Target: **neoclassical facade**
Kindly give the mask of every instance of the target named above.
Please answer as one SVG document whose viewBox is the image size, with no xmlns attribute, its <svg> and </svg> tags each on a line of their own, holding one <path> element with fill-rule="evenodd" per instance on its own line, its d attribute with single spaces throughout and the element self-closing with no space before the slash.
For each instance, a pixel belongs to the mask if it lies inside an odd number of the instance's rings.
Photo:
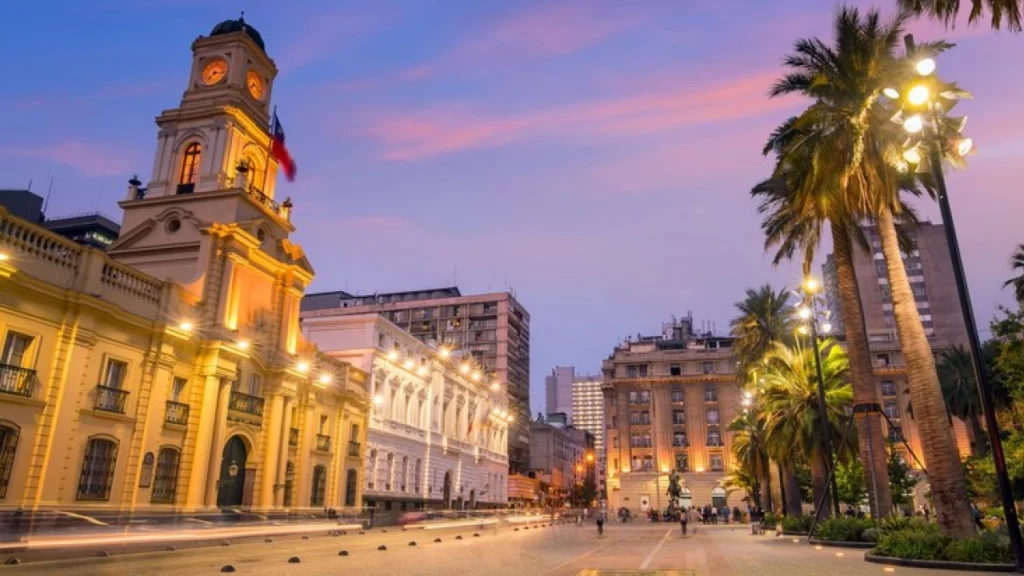
<svg viewBox="0 0 1024 576">
<path fill-rule="evenodd" d="M 274 200 L 276 160 L 267 154 L 269 97 L 276 70 L 258 33 L 240 19 L 223 22 L 192 44 L 192 68 L 180 107 L 161 113 L 156 156 L 148 187 L 133 177 L 124 201 L 122 235 L 106 252 L 74 243 L 0 210 L 0 508 L 39 511 L 56 508 L 88 514 L 237 510 L 271 512 L 359 506 L 362 498 L 362 466 L 369 408 L 368 374 L 343 361 L 327 357 L 301 338 L 298 304 L 314 273 L 300 246 L 292 242 L 291 205 Z"/>
<path fill-rule="evenodd" d="M 378 314 L 303 316 L 303 334 L 329 355 L 353 364 L 370 373 L 373 404 L 365 463 L 364 502 L 375 509 L 377 516 L 399 517 L 402 511 L 430 508 L 478 508 L 507 506 L 508 497 L 508 434 L 511 421 L 507 396 L 499 382 L 484 380 L 481 369 L 461 359 L 458 351 L 432 348 Z"/>
</svg>

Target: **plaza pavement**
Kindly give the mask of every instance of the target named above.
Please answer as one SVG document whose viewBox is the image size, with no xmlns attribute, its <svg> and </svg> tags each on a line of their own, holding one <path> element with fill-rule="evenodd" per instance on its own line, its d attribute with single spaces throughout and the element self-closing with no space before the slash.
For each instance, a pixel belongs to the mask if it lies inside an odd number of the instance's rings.
<svg viewBox="0 0 1024 576">
<path fill-rule="evenodd" d="M 862 550 L 815 548 L 788 538 L 750 535 L 749 526 L 699 526 L 696 535 L 680 537 L 678 525 L 637 523 L 607 525 L 604 537 L 598 538 L 593 523 L 582 526 L 566 525 L 515 530 L 509 525 L 480 529 L 460 528 L 432 531 L 371 530 L 362 535 L 352 531 L 343 536 L 316 535 L 307 540 L 293 537 L 230 546 L 85 559 L 37 562 L 0 567 L 0 576 L 43 576 L 71 574 L 78 576 L 145 576 L 149 575 L 198 576 L 219 574 L 222 566 L 230 563 L 239 575 L 310 576 L 346 574 L 373 576 L 573 576 L 581 574 L 668 571 L 680 576 L 720 576 L 743 575 L 784 576 L 848 576 L 894 574 L 921 575 L 937 572 L 865 563 Z M 338 556 L 340 549 L 350 552 L 348 556 Z M 982 574 L 971 572 L 949 573 L 963 575 Z M 294 555 L 300 563 L 287 562 Z M 376 549 L 385 544 L 387 551 Z M 418 544 L 410 548 L 410 539 Z"/>
</svg>

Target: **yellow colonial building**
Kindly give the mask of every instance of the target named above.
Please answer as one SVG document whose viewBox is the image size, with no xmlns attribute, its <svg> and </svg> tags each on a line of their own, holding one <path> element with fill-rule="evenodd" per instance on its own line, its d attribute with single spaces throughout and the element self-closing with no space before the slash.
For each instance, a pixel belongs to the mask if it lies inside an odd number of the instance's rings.
<svg viewBox="0 0 1024 576">
<path fill-rule="evenodd" d="M 197 512 L 224 509 L 263 512 L 359 507 L 368 410 L 367 373 L 322 354 L 303 341 L 299 327 L 299 302 L 314 273 L 301 248 L 292 242 L 291 202 L 275 200 L 276 159 L 269 155 L 269 99 L 277 71 L 258 32 L 241 19 L 225 21 L 192 44 L 192 64 L 181 105 L 159 114 L 155 162 L 148 186 L 133 178 L 124 201 L 122 235 L 106 252 L 80 245 L 0 210 L 0 509 L 58 510 L 92 514 L 108 512 Z"/>
</svg>

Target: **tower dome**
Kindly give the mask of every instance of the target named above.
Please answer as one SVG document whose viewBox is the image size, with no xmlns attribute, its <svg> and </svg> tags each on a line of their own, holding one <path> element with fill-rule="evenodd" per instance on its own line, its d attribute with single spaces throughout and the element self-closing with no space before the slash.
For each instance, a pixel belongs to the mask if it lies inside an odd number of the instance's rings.
<svg viewBox="0 0 1024 576">
<path fill-rule="evenodd" d="M 219 23 L 211 30 L 210 37 L 214 36 L 242 32 L 246 34 L 265 52 L 265 44 L 259 32 L 244 20 L 244 16 L 240 16 L 237 20 L 229 19 Z"/>
</svg>

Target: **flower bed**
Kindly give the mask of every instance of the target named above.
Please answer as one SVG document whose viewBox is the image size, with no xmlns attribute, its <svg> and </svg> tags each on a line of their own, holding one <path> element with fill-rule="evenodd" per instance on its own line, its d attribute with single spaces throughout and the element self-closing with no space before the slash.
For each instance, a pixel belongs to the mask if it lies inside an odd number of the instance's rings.
<svg viewBox="0 0 1024 576">
<path fill-rule="evenodd" d="M 904 520 L 883 522 L 875 549 L 869 555 L 872 561 L 879 562 L 886 560 L 896 563 L 911 562 L 916 566 L 950 569 L 961 569 L 1002 571 L 1014 561 L 1008 534 L 1004 531 L 987 532 L 967 539 L 953 539 L 942 535 L 937 525 L 913 520 Z"/>
</svg>

